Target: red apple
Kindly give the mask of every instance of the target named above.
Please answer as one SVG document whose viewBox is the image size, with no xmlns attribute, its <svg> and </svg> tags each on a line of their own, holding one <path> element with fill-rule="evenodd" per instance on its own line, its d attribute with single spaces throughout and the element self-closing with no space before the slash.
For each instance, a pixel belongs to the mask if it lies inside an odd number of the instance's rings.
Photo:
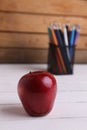
<svg viewBox="0 0 87 130">
<path fill-rule="evenodd" d="M 21 101 L 24 107 L 24 108 L 29 115 L 34 116 L 42 116 L 48 114 L 51 110 L 53 106 L 56 95 L 57 89 L 57 85 L 56 81 L 54 77 L 51 73 L 43 71 L 38 71 L 34 72 L 31 72 L 25 75 L 19 80 L 18 87 L 18 93 Z"/>
</svg>

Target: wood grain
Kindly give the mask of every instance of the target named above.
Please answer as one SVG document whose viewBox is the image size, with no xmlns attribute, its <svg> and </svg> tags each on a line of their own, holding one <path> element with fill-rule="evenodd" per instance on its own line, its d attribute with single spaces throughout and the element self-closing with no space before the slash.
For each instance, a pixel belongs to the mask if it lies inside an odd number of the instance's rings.
<svg viewBox="0 0 87 130">
<path fill-rule="evenodd" d="M 24 34 L 18 33 L 0 33 L 0 47 L 4 47 L 2 48 L 6 47 L 9 48 L 7 47 L 22 48 L 36 48 L 41 49 L 39 48 L 46 49 L 50 46 L 49 45 L 48 42 L 49 44 L 49 41 L 48 34 L 36 34 L 38 33 L 34 34 L 30 34 L 32 33 L 27 34 L 23 33 Z M 79 49 L 87 49 L 87 36 L 85 36 L 81 35 L 78 39 L 77 41 L 76 48 Z"/>
<path fill-rule="evenodd" d="M 54 21 L 58 22 L 62 24 L 67 23 L 74 24 L 78 24 L 81 26 L 81 30 L 80 34 L 81 34 L 77 42 L 76 51 L 75 63 L 87 63 L 87 1 L 85 0 L 64 0 L 66 1 L 60 0 L 55 0 L 57 1 L 51 0 L 36 0 L 25 0 L 27 1 L 21 0 L 1 0 L 0 3 L 0 63 L 18 63 L 16 62 L 23 63 L 32 63 L 43 63 L 47 62 L 48 47 L 49 47 L 48 43 L 49 41 L 47 33 L 47 28 L 49 24 L 49 23 L 53 23 Z"/>
<path fill-rule="evenodd" d="M 87 64 L 87 50 L 76 50 L 75 59 L 75 63 L 83 63 Z"/>
<path fill-rule="evenodd" d="M 17 48 L 0 48 L 0 63 L 45 63 L 47 60 L 47 48 L 46 50 L 44 49 L 27 49 L 19 48 L 21 49 Z"/>
<path fill-rule="evenodd" d="M 53 23 L 56 19 L 57 23 L 58 21 L 62 24 L 66 23 L 70 23 L 71 25 L 75 23 L 75 24 L 79 24 L 81 27 L 81 34 L 87 34 L 87 19 L 86 17 L 82 18 L 84 17 L 77 17 L 65 16 L 67 17 L 61 16 L 55 16 L 39 15 L 23 14 L 6 13 L 0 13 L 0 31 L 10 31 L 15 32 L 13 31 L 18 32 L 30 32 L 34 33 L 32 32 L 43 33 L 47 33 L 47 28 L 49 24 L 49 23 Z"/>
<path fill-rule="evenodd" d="M 24 0 L 26 1 L 22 0 L 0 0 L 0 10 L 4 11 L 8 11 L 23 12 L 36 13 L 49 14 L 64 15 L 70 15 L 87 16 L 87 4 L 86 0 L 49 0 L 51 1 L 47 0 Z"/>
<path fill-rule="evenodd" d="M 22 48 L 48 48 L 48 43 L 49 39 L 48 41 L 48 37 L 47 33 L 46 35 L 42 34 L 36 34 L 38 33 L 34 34 L 30 34 L 32 33 L 27 34 L 23 33 L 24 34 L 18 33 L 0 33 L 0 47 L 7 47 Z"/>
<path fill-rule="evenodd" d="M 30 48 L 26 49 L 20 48 L 21 49 L 17 48 L 0 48 L 0 63 L 47 63 L 48 53 L 48 49 L 28 49 Z M 76 50 L 75 59 L 75 63 L 87 63 L 87 50 Z"/>
</svg>

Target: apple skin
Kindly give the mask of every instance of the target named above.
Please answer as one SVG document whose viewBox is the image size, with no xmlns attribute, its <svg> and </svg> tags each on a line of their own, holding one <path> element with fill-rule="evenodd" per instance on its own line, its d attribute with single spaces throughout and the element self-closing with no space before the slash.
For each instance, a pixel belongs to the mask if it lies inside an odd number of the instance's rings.
<svg viewBox="0 0 87 130">
<path fill-rule="evenodd" d="M 31 72 L 27 74 L 26 74 L 19 80 L 18 87 L 18 94 L 21 101 L 25 110 L 29 115 L 34 116 L 43 116 L 47 114 L 52 110 L 54 103 L 56 95 L 57 89 L 57 85 L 56 80 L 52 74 L 48 72 L 42 71 L 34 71 L 36 72 Z"/>
</svg>

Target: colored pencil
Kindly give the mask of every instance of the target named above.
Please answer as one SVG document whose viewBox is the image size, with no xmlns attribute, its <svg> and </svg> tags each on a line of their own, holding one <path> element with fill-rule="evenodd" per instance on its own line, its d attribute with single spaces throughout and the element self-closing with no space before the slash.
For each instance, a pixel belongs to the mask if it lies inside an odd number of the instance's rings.
<svg viewBox="0 0 87 130">
<path fill-rule="evenodd" d="M 69 46 L 68 48 L 69 44 L 68 33 L 69 33 L 68 30 L 68 28 L 66 24 L 64 26 L 64 38 L 66 49 L 67 55 L 70 62 L 71 60 L 70 53 L 69 50 Z"/>
</svg>

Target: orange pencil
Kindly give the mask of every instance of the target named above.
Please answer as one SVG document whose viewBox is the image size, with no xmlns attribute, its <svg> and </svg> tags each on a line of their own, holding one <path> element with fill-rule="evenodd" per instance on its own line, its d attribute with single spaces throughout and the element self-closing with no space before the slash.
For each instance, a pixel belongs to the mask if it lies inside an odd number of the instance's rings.
<svg viewBox="0 0 87 130">
<path fill-rule="evenodd" d="M 57 52 L 59 56 L 62 67 L 63 67 L 64 73 L 67 73 L 67 70 L 62 57 L 61 53 L 59 48 L 56 48 Z"/>
<path fill-rule="evenodd" d="M 55 36 L 54 30 L 51 28 L 52 36 L 53 40 L 53 44 L 57 45 L 54 47 L 56 48 L 58 44 L 57 40 Z M 59 59 L 59 55 L 56 53 L 55 53 L 58 66 L 59 72 L 61 74 L 62 74 L 62 70 L 60 62 L 58 59 Z"/>
<path fill-rule="evenodd" d="M 60 61 L 63 69 L 64 73 L 67 73 L 67 70 L 63 60 L 61 52 L 59 48 L 57 47 L 56 46 L 57 53 L 59 56 Z M 53 28 L 51 28 L 52 35 L 53 39 L 55 45 L 58 46 L 59 44 L 57 39 Z"/>
</svg>

